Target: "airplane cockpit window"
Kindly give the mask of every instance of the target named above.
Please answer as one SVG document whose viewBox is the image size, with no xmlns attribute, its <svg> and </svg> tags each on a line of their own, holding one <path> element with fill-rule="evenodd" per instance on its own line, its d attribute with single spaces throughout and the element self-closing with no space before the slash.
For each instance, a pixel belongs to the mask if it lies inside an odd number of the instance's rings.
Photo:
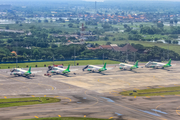
<svg viewBox="0 0 180 120">
<path fill-rule="evenodd" d="M 57 68 L 53 68 L 53 70 L 57 70 Z"/>
</svg>

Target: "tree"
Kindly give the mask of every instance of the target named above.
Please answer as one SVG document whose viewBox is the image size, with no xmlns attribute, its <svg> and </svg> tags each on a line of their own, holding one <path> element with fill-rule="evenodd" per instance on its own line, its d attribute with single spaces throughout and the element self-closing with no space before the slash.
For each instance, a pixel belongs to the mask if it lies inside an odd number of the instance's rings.
<svg viewBox="0 0 180 120">
<path fill-rule="evenodd" d="M 136 30 L 131 30 L 131 33 L 134 34 L 138 34 L 138 31 Z"/>
<path fill-rule="evenodd" d="M 135 35 L 129 35 L 128 38 L 130 40 L 139 40 L 143 38 L 142 36 L 138 34 L 133 34 Z"/>
<path fill-rule="evenodd" d="M 36 48 L 33 52 L 33 56 L 34 54 L 35 56 L 40 54 L 39 50 L 37 49 Z"/>
<path fill-rule="evenodd" d="M 173 26 L 173 20 L 170 20 L 170 26 Z"/>
<path fill-rule="evenodd" d="M 125 29 L 126 28 L 129 26 L 126 24 L 123 25 Z"/>
<path fill-rule="evenodd" d="M 116 22 L 114 19 L 113 24 L 117 24 L 117 20 Z"/>
<path fill-rule="evenodd" d="M 64 37 L 61 37 L 60 39 L 62 43 L 66 43 L 67 42 L 66 37 L 62 36 Z"/>
<path fill-rule="evenodd" d="M 177 39 L 178 37 L 178 35 L 173 34 L 175 35 L 172 34 L 168 36 L 171 38 Z"/>
<path fill-rule="evenodd" d="M 131 28 L 128 26 L 127 26 L 125 31 L 123 32 L 129 32 L 134 28 Z"/>
<path fill-rule="evenodd" d="M 7 41 L 8 43 L 12 43 L 13 41 L 13 39 L 8 39 Z"/>
<path fill-rule="evenodd" d="M 139 27 L 142 28 L 143 26 L 143 24 L 140 24 Z"/>
<path fill-rule="evenodd" d="M 43 21 L 46 23 L 48 23 L 48 20 L 46 19 Z"/>
<path fill-rule="evenodd" d="M 51 48 L 57 48 L 59 46 L 57 44 L 53 44 L 52 43 Z"/>
<path fill-rule="evenodd" d="M 171 44 L 171 40 L 165 40 L 165 42 Z"/>
<path fill-rule="evenodd" d="M 5 42 L 2 40 L 0 40 L 0 44 L 3 43 Z"/>
<path fill-rule="evenodd" d="M 71 28 L 73 27 L 73 24 L 71 23 L 67 25 Z"/>
<path fill-rule="evenodd" d="M 113 44 L 111 42 L 107 42 L 106 45 L 108 45 Z"/>
<path fill-rule="evenodd" d="M 106 41 L 110 40 L 109 39 L 107 36 L 103 39 Z"/>
<path fill-rule="evenodd" d="M 8 24 L 5 28 L 8 30 L 9 28 Z"/>
<path fill-rule="evenodd" d="M 164 24 L 162 23 L 157 23 L 157 27 L 161 28 L 161 30 L 164 26 Z"/>
<path fill-rule="evenodd" d="M 177 18 L 174 18 L 174 22 L 177 26 L 178 20 Z"/>
<path fill-rule="evenodd" d="M 178 44 L 178 41 L 173 41 L 173 44 Z"/>
<path fill-rule="evenodd" d="M 61 59 L 65 59 L 63 55 L 59 55 L 58 58 Z"/>
</svg>

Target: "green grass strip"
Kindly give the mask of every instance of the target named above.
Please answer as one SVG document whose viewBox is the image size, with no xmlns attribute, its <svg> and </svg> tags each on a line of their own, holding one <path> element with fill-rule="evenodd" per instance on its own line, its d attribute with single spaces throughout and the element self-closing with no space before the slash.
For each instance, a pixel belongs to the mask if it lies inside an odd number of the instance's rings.
<svg viewBox="0 0 180 120">
<path fill-rule="evenodd" d="M 36 67 L 34 66 L 37 65 L 37 67 L 44 67 L 45 64 L 47 68 L 49 64 L 50 65 L 53 65 L 53 62 L 33 62 L 31 63 L 18 63 L 19 68 L 26 68 L 27 65 L 32 67 Z M 103 64 L 103 60 L 78 60 L 75 62 L 80 64 L 78 65 L 86 65 L 90 64 L 95 65 L 101 65 Z M 55 61 L 54 64 L 64 64 L 62 65 L 66 66 L 70 64 L 71 66 L 74 65 L 74 61 Z M 16 67 L 16 63 L 12 63 L 14 64 L 0 64 L 0 69 L 8 69 L 8 67 L 12 68 Z M 104 60 L 104 62 L 106 62 L 108 64 L 118 64 L 121 62 L 110 60 Z"/>
<path fill-rule="evenodd" d="M 180 86 L 175 86 L 177 87 L 168 87 L 158 88 L 150 89 L 136 90 L 138 92 L 133 92 L 133 90 L 120 92 L 120 94 L 121 94 L 125 96 L 153 96 L 168 95 L 173 95 L 180 94 Z M 131 95 L 129 95 L 130 93 L 134 93 Z"/>
<path fill-rule="evenodd" d="M 5 107 L 20 106 L 28 105 L 41 104 L 49 103 L 60 102 L 60 99 L 48 97 L 33 97 L 31 98 L 12 98 L 4 99 L 0 99 L 0 108 Z"/>
<path fill-rule="evenodd" d="M 55 117 L 51 118 L 39 118 L 27 119 L 24 120 L 109 120 L 107 119 L 93 118 L 85 118 L 71 117 Z"/>
</svg>

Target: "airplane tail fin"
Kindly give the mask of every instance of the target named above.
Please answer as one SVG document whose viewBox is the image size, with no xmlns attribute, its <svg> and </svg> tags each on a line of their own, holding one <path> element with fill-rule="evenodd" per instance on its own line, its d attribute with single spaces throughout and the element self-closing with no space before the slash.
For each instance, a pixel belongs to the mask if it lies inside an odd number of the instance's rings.
<svg viewBox="0 0 180 120">
<path fill-rule="evenodd" d="M 135 64 L 135 67 L 139 68 L 138 67 L 138 59 Z"/>
<path fill-rule="evenodd" d="M 70 65 L 69 64 L 66 70 L 70 72 L 69 67 L 70 69 Z"/>
<path fill-rule="evenodd" d="M 106 64 L 105 62 L 103 68 L 106 68 Z"/>
<path fill-rule="evenodd" d="M 167 64 L 171 66 L 171 59 L 170 59 Z"/>
<path fill-rule="evenodd" d="M 31 67 L 30 65 L 28 72 L 29 73 L 31 74 Z"/>
</svg>

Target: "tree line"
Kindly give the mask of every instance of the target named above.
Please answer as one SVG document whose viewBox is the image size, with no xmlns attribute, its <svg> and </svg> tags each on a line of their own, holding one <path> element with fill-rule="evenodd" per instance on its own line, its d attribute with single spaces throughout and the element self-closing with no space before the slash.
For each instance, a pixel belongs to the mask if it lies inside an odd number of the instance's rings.
<svg viewBox="0 0 180 120">
<path fill-rule="evenodd" d="M 76 58 L 103 58 L 103 53 L 104 55 L 104 57 L 109 59 L 121 61 L 125 61 L 127 59 L 126 56 L 126 52 L 120 52 L 111 50 L 103 49 L 98 49 L 93 51 L 88 49 L 87 50 L 86 44 L 83 45 L 68 45 L 70 46 L 63 45 L 59 46 L 61 47 L 51 48 L 31 48 L 33 49 L 18 48 L 17 55 L 18 53 L 18 60 L 20 61 L 43 60 L 58 60 L 73 59 L 74 57 L 74 50 Z M 134 43 L 130 44 L 139 51 L 135 53 L 135 54 L 129 51 L 128 52 L 128 60 L 131 61 L 137 60 L 144 61 L 148 61 L 154 59 L 158 59 L 162 61 L 167 60 L 168 58 L 168 52 L 169 54 L 169 58 L 173 59 L 174 60 L 180 60 L 180 58 L 179 54 L 178 54 L 173 51 L 161 48 L 156 46 L 152 47 L 144 47 L 143 45 L 139 44 L 132 44 Z M 15 48 L 6 48 L 0 49 L 0 61 L 3 62 L 15 62 L 16 58 L 15 54 L 10 52 Z M 122 47 L 126 45 L 125 44 L 121 44 L 118 46 Z M 97 46 L 97 44 L 93 45 L 96 46 Z M 143 51 L 147 50 L 146 51 L 146 52 Z"/>
</svg>

